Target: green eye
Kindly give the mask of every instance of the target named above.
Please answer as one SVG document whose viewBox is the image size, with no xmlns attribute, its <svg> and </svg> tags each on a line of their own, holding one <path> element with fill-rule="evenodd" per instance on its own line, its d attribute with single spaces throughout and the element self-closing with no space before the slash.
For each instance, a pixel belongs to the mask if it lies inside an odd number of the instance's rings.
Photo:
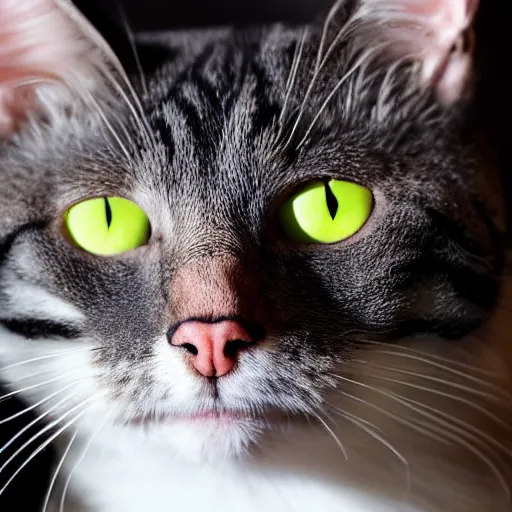
<svg viewBox="0 0 512 512">
<path fill-rule="evenodd" d="M 137 205 L 130 201 L 119 197 L 109 197 L 86 200 L 77 204 L 68 210 L 65 217 L 65 222 L 68 232 L 75 244 L 88 252 L 96 255 L 105 256 L 117 255 L 139 247 L 145 245 L 149 239 L 150 227 L 148 217 Z"/>
<path fill-rule="evenodd" d="M 373 205 L 373 197 L 371 191 L 366 188 L 351 182 L 332 180 L 328 182 L 314 182 L 308 185 L 288 200 L 280 209 L 279 216 L 281 225 L 287 235 L 298 242 L 330 244 L 342 241 L 352 236 L 364 226 L 370 216 Z"/>
</svg>

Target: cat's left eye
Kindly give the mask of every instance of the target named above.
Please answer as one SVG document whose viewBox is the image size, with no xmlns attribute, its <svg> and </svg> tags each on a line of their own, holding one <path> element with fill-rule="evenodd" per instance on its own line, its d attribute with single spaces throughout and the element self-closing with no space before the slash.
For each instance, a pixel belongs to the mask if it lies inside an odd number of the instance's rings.
<svg viewBox="0 0 512 512">
<path fill-rule="evenodd" d="M 316 181 L 308 184 L 285 202 L 280 209 L 279 216 L 281 227 L 286 235 L 293 240 L 303 243 L 315 243 L 330 244 L 340 242 L 349 238 L 359 231 L 367 223 L 373 208 L 373 193 L 367 188 L 352 182 L 337 180 L 331 180 L 326 182 Z"/>
<path fill-rule="evenodd" d="M 148 217 L 138 205 L 126 199 L 118 197 L 104 197 L 85 200 L 71 207 L 65 214 L 65 226 L 70 237 L 77 246 L 92 254 L 100 256 L 108 256 L 119 255 L 147 244 L 150 234 L 150 225 Z"/>
</svg>

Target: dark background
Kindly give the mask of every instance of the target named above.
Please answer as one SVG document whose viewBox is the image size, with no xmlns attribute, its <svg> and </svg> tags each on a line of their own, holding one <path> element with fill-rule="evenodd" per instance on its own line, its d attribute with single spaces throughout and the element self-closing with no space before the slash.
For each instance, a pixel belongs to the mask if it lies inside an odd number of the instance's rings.
<svg viewBox="0 0 512 512">
<path fill-rule="evenodd" d="M 332 0 L 118 0 L 74 0 L 87 16 L 92 15 L 100 31 L 106 19 L 103 15 L 97 16 L 98 10 L 110 12 L 118 20 L 120 4 L 130 25 L 135 30 L 164 29 L 228 24 L 247 25 L 277 21 L 296 23 L 306 22 L 331 5 Z M 478 23 L 478 37 L 482 67 L 481 72 L 483 106 L 491 133 L 499 143 L 503 172 L 504 186 L 509 193 L 512 189 L 512 167 L 511 163 L 512 133 L 509 127 L 512 117 L 512 82 L 509 77 L 512 60 L 511 50 L 512 20 L 510 14 L 510 0 L 481 0 L 482 6 Z M 17 478 L 7 493 L 0 497 L 0 512 L 36 512 L 38 499 L 47 487 L 47 473 L 46 468 L 51 456 L 49 450 Z M 8 454 L 1 452 L 1 446 L 31 419 L 26 415 L 19 420 L 0 425 L 0 466 Z M 11 415 L 22 406 L 14 400 L 0 401 L 0 420 Z M 8 474 L 0 474 L 0 487 Z M 0 382 L 0 397 L 4 394 Z"/>
<path fill-rule="evenodd" d="M 120 0 L 119 4 L 123 6 L 132 26 L 139 30 L 154 29 L 167 29 L 171 27 L 198 26 L 225 24 L 237 24 L 241 25 L 279 21 L 285 21 L 297 23 L 307 21 L 313 18 L 323 9 L 333 4 L 332 0 Z M 115 3 L 111 0 L 103 0 L 102 4 L 113 7 Z"/>
</svg>

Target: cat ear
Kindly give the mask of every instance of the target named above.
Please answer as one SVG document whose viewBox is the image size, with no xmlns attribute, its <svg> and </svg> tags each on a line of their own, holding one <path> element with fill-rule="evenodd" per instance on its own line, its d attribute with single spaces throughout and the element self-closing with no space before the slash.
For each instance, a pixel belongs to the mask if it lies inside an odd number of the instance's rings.
<svg viewBox="0 0 512 512">
<path fill-rule="evenodd" d="M 96 89 L 104 85 L 105 63 L 110 60 L 108 45 L 69 0 L 0 0 L 0 138 L 12 136 L 27 118 L 42 113 L 49 115 L 64 105 L 73 91 L 78 91 L 81 97 L 92 97 Z"/>
<path fill-rule="evenodd" d="M 463 94 L 470 80 L 473 61 L 473 34 L 472 27 L 479 5 L 479 0 L 361 0 L 360 8 L 356 16 L 363 24 L 381 33 L 389 51 L 397 57 L 410 55 L 420 59 L 422 72 L 421 79 L 427 85 L 434 87 L 439 99 L 446 104 L 450 104 L 458 100 Z"/>
</svg>

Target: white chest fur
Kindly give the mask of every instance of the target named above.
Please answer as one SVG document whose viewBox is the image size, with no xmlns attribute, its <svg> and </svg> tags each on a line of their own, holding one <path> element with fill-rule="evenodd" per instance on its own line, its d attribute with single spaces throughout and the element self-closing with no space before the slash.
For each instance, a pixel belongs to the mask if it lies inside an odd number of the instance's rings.
<svg viewBox="0 0 512 512">
<path fill-rule="evenodd" d="M 333 440 L 320 439 L 315 462 L 309 471 L 305 466 L 315 444 L 307 441 L 303 444 L 304 451 L 299 455 L 285 452 L 292 446 L 273 447 L 269 452 L 248 462 L 201 463 L 179 460 L 165 446 L 148 438 L 141 440 L 140 436 L 127 434 L 121 439 L 103 437 L 90 445 L 85 456 L 73 472 L 73 466 L 84 447 L 78 442 L 75 449 L 69 453 L 69 463 L 64 465 L 60 484 L 56 487 L 52 502 L 54 510 L 58 511 L 63 486 L 72 470 L 65 512 L 130 512 L 183 510 L 189 512 L 285 512 L 308 512 L 318 509 L 327 512 L 394 512 L 398 509 L 409 512 L 417 509 L 377 502 L 340 481 L 343 473 L 339 465 L 343 457 Z M 324 464 L 321 471 L 319 463 L 322 459 Z M 300 448 L 296 444 L 295 453 Z"/>
</svg>

